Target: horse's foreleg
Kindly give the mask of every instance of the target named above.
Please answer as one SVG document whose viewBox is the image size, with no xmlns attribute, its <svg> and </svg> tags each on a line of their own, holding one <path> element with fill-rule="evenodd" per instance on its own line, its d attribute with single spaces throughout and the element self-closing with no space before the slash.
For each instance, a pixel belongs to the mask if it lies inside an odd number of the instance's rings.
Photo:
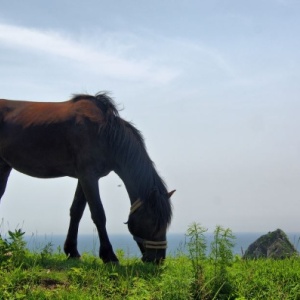
<svg viewBox="0 0 300 300">
<path fill-rule="evenodd" d="M 99 193 L 98 180 L 97 178 L 85 178 L 80 180 L 81 185 L 87 201 L 91 212 L 92 219 L 96 226 L 98 233 L 100 241 L 100 245 L 99 256 L 105 263 L 110 262 L 119 262 L 112 248 L 106 229 L 106 218 L 103 206 L 100 197 Z"/>
<path fill-rule="evenodd" d="M 0 199 L 1 199 L 5 191 L 7 183 L 8 178 L 10 174 L 12 168 L 5 162 L 1 159 L 0 160 Z"/>
<path fill-rule="evenodd" d="M 64 246 L 64 250 L 67 256 L 71 258 L 78 258 L 80 257 L 80 253 L 78 252 L 77 245 L 78 232 L 79 224 L 83 214 L 86 205 L 86 201 L 85 196 L 81 187 L 80 183 L 78 182 L 74 198 L 72 205 L 70 209 L 70 222 L 67 237 Z"/>
</svg>

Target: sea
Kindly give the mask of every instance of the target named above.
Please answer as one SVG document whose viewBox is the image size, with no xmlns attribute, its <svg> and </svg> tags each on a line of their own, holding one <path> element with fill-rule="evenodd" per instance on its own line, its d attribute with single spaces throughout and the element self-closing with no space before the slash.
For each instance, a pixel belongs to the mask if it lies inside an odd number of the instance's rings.
<svg viewBox="0 0 300 300">
<path fill-rule="evenodd" d="M 46 248 L 51 251 L 56 252 L 63 251 L 64 239 L 65 241 L 65 235 L 34 235 L 30 236 L 25 236 L 25 240 L 27 244 L 28 249 L 35 252 L 39 252 Z M 140 257 L 141 255 L 140 250 L 130 234 L 110 234 L 109 236 L 114 250 L 122 250 L 126 258 L 127 257 Z M 171 256 L 175 256 L 181 253 L 188 253 L 187 246 L 189 239 L 184 233 L 169 233 L 167 237 L 168 244 L 167 255 Z M 235 237 L 233 250 L 233 254 L 242 256 L 250 244 L 252 243 L 262 235 L 267 233 L 233 233 Z M 85 252 L 93 255 L 98 256 L 99 242 L 97 234 L 93 234 L 89 235 L 79 235 L 78 240 L 78 249 L 81 254 Z M 300 252 L 300 233 L 287 233 L 288 238 L 298 251 Z M 213 240 L 213 233 L 206 233 L 205 236 L 208 254 L 210 251 L 210 245 Z"/>
</svg>

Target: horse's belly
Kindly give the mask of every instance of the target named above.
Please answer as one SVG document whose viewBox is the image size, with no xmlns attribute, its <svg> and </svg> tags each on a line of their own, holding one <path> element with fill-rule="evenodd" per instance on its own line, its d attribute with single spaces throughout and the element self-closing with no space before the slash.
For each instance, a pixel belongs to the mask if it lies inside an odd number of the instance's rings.
<svg viewBox="0 0 300 300">
<path fill-rule="evenodd" d="M 98 142 L 94 142 L 98 136 L 91 135 L 89 131 L 82 127 L 67 126 L 67 124 L 56 124 L 37 127 L 22 128 L 19 126 L 10 126 L 7 124 L 1 127 L 0 123 L 0 157 L 12 167 L 20 172 L 34 177 L 49 178 L 67 176 L 77 178 L 80 172 L 84 172 L 88 168 L 92 168 L 94 173 L 98 176 L 101 177 L 108 173 L 112 169 L 106 164 L 105 157 L 101 159 L 101 147 Z"/>
<path fill-rule="evenodd" d="M 49 148 L 28 149 L 24 148 L 18 149 L 17 147 L 13 147 L 13 144 L 1 149 L 1 158 L 5 161 L 14 169 L 22 173 L 33 177 L 46 178 L 50 178 L 66 176 L 76 177 L 74 163 L 63 151 L 59 153 L 53 151 L 53 149 Z"/>
<path fill-rule="evenodd" d="M 76 177 L 73 167 L 64 163 L 64 166 L 53 163 L 50 164 L 43 159 L 43 160 L 28 159 L 28 157 L 21 161 L 15 159 L 11 161 L 9 156 L 4 158 L 4 160 L 7 161 L 10 166 L 14 169 L 22 173 L 33 177 L 44 178 L 52 178 L 65 176 Z"/>
<path fill-rule="evenodd" d="M 23 167 L 15 167 L 13 168 L 23 174 L 38 178 L 53 178 L 62 177 L 66 176 L 75 177 L 70 174 L 65 174 L 67 173 L 60 172 L 57 170 L 53 170 L 47 169 L 46 171 L 42 169 L 38 170 L 39 169 L 35 169 L 34 172 L 31 168 L 27 168 L 22 166 Z"/>
</svg>

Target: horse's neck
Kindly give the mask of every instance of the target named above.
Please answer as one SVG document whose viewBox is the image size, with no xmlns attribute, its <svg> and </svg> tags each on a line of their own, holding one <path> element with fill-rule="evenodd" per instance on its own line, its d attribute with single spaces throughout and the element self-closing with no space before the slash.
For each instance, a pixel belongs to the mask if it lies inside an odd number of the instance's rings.
<svg viewBox="0 0 300 300">
<path fill-rule="evenodd" d="M 125 186 L 131 202 L 131 205 L 137 200 L 140 198 L 144 198 L 149 192 L 149 191 L 153 185 L 153 180 L 149 177 L 148 181 L 144 178 L 138 177 L 140 176 L 131 170 L 133 169 L 125 168 L 120 168 L 119 170 L 115 170 L 115 171 L 119 177 L 120 177 L 123 182 Z M 145 173 L 144 176 L 145 178 Z"/>
</svg>

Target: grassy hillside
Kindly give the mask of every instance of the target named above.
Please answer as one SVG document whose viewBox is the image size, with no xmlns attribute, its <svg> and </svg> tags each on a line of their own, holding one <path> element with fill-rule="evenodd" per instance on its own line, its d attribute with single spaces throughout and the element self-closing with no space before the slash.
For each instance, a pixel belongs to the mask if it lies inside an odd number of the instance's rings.
<svg viewBox="0 0 300 300">
<path fill-rule="evenodd" d="M 186 246 L 189 254 L 185 255 L 179 252 L 175 257 L 168 257 L 163 265 L 157 266 L 150 264 L 144 264 L 137 258 L 126 258 L 121 250 L 117 253 L 120 260 L 120 265 L 104 265 L 100 259 L 89 254 L 84 254 L 80 260 L 67 260 L 59 248 L 54 252 L 50 244 L 46 245 L 40 253 L 33 253 L 28 251 L 23 240 L 23 233 L 19 230 L 8 233 L 8 238 L 0 238 L 0 299 L 140 299 L 265 299 L 300 299 L 300 256 L 282 260 L 243 260 L 238 256 L 233 256 L 231 250 L 234 241 L 234 237 L 229 229 L 217 227 L 215 233 L 215 238 L 211 246 L 211 251 L 209 255 L 205 255 L 206 245 L 203 234 L 206 230 L 197 224 L 193 224 L 186 233 L 190 239 Z"/>
</svg>

